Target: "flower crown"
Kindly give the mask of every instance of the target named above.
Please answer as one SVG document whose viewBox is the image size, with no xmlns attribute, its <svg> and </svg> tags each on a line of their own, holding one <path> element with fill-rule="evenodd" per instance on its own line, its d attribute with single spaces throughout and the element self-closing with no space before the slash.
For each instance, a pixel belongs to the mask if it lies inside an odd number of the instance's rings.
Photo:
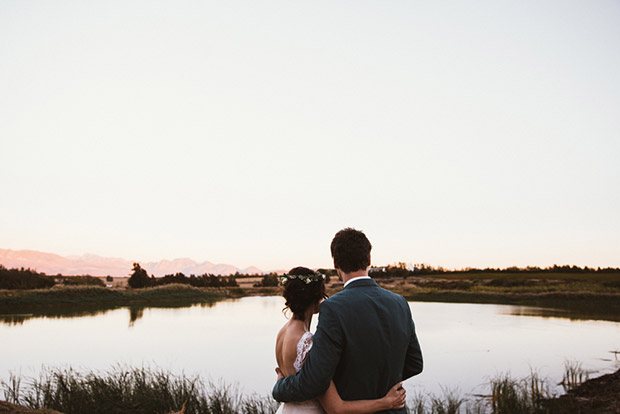
<svg viewBox="0 0 620 414">
<path fill-rule="evenodd" d="M 282 285 L 286 284 L 288 280 L 297 279 L 305 283 L 305 284 L 309 284 L 312 282 L 322 281 L 326 280 L 326 275 L 316 272 L 314 274 L 310 275 L 283 274 L 280 278 Z"/>
</svg>

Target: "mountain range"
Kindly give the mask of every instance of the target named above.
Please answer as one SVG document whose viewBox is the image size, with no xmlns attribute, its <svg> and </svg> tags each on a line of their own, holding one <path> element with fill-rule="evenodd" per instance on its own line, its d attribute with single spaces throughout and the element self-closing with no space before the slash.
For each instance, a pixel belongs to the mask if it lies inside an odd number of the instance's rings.
<svg viewBox="0 0 620 414">
<path fill-rule="evenodd" d="M 118 258 L 111 258 L 90 254 L 86 254 L 79 256 L 61 256 L 56 254 L 29 250 L 20 250 L 0 249 L 0 264 L 7 268 L 28 268 L 51 275 L 61 274 L 67 275 L 115 276 L 119 277 L 131 275 L 134 261 Z M 207 273 L 219 275 L 230 275 L 236 272 L 250 274 L 264 273 L 256 267 L 240 268 L 227 264 L 215 264 L 208 261 L 198 262 L 188 258 L 179 258 L 171 260 L 162 260 L 155 262 L 138 262 L 149 274 L 158 277 L 179 272 L 189 275 L 191 274 L 200 275 Z"/>
</svg>

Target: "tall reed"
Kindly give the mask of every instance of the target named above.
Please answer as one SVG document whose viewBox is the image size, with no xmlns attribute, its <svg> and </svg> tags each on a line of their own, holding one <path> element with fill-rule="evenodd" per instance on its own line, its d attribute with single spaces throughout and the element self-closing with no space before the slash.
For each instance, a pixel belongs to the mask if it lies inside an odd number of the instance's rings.
<svg viewBox="0 0 620 414">
<path fill-rule="evenodd" d="M 582 368 L 582 364 L 577 361 L 565 361 L 564 366 L 564 370 L 563 379 L 560 383 L 565 391 L 566 392 L 580 385 L 589 379 L 589 373 Z"/>
<path fill-rule="evenodd" d="M 548 413 L 548 409 L 543 405 L 545 400 L 553 397 L 547 382 L 539 376 L 536 372 L 532 372 L 529 377 L 521 380 L 517 380 L 513 379 L 507 375 L 500 376 L 490 381 L 491 393 L 491 409 L 493 414 L 525 414 Z"/>
<path fill-rule="evenodd" d="M 532 372 L 526 379 L 516 380 L 507 375 L 501 375 L 489 381 L 490 394 L 473 396 L 478 398 L 463 398 L 457 390 L 442 389 L 442 395 L 438 396 L 431 394 L 425 396 L 419 393 L 413 395 L 408 404 L 408 414 L 547 414 L 552 412 L 545 405 L 545 400 L 553 396 L 547 381 L 541 378 L 536 372 Z"/>
<path fill-rule="evenodd" d="M 244 397 L 233 387 L 223 384 L 204 383 L 199 377 L 188 377 L 183 374 L 176 375 L 158 369 L 118 367 L 102 374 L 92 372 L 80 373 L 72 369 L 44 369 L 39 378 L 31 380 L 27 387 L 22 387 L 22 380 L 12 375 L 8 383 L 2 382 L 5 398 L 10 402 L 35 409 L 48 408 L 54 409 L 66 414 L 167 414 L 173 412 L 181 412 L 187 414 L 273 414 L 276 410 L 276 403 L 269 398 L 257 396 Z"/>
<path fill-rule="evenodd" d="M 460 414 L 462 405 L 466 401 L 461 396 L 459 391 L 455 389 L 442 388 L 442 394 L 438 395 L 432 394 L 424 395 L 420 393 L 414 394 L 409 403 L 407 408 L 409 414 Z"/>
<path fill-rule="evenodd" d="M 102 373 L 87 372 L 81 373 L 69 368 L 44 368 L 38 379 L 24 379 L 12 374 L 7 382 L 1 380 L 0 385 L 4 392 L 4 400 L 35 409 L 54 409 L 66 414 L 171 414 L 274 414 L 278 405 L 271 397 L 255 395 L 243 396 L 236 388 L 222 383 L 204 382 L 197 376 L 176 375 L 156 368 L 128 368 L 119 366 Z M 443 389 L 440 395 L 416 393 L 409 397 L 408 412 L 412 414 L 548 414 L 557 412 L 545 401 L 555 396 L 547 380 L 541 378 L 536 372 L 532 372 L 526 379 L 516 380 L 507 375 L 501 375 L 489 381 L 489 394 L 464 397 L 457 390 Z M 578 363 L 566 362 L 564 382 L 572 387 L 587 379 L 587 374 Z"/>
</svg>

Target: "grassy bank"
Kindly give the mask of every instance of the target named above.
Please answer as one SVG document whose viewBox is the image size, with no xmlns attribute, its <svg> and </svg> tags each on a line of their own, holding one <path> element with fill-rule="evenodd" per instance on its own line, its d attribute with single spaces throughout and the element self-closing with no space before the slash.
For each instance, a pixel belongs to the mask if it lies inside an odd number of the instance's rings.
<svg viewBox="0 0 620 414">
<path fill-rule="evenodd" d="M 14 376 L 6 383 L 1 383 L 5 398 L 8 402 L 35 409 L 53 409 L 66 414 L 97 413 L 106 414 L 200 413 L 207 414 L 274 414 L 278 405 L 270 396 L 243 396 L 233 387 L 222 384 L 205 383 L 199 377 L 179 376 L 157 369 L 120 367 L 104 373 L 80 373 L 70 369 L 45 369 L 38 379 L 25 380 Z M 566 403 L 559 412 L 555 407 L 557 399 L 547 381 L 533 374 L 524 380 L 516 380 L 504 375 L 492 380 L 488 385 L 488 395 L 478 395 L 465 398 L 457 392 L 446 391 L 441 395 L 413 395 L 408 398 L 409 413 L 419 414 L 454 414 L 458 413 L 481 414 L 565 413 Z M 567 363 L 563 383 L 567 390 L 576 388 L 587 378 L 578 365 Z"/>
<path fill-rule="evenodd" d="M 162 370 L 145 368 L 124 368 L 120 367 L 105 373 L 80 373 L 70 369 L 52 369 L 44 370 L 38 379 L 25 380 L 13 376 L 7 383 L 2 383 L 5 398 L 8 402 L 35 409 L 53 409 L 65 414 L 147 414 L 183 412 L 185 414 L 273 414 L 276 410 L 276 402 L 266 396 L 242 396 L 235 388 L 222 384 L 205 383 L 198 377 L 178 376 Z"/>
<path fill-rule="evenodd" d="M 556 316 L 587 319 L 598 319 L 620 321 L 620 273 L 608 272 L 593 273 L 505 272 L 463 272 L 421 277 L 391 278 L 375 278 L 380 285 L 413 301 L 503 304 L 530 306 L 557 310 Z M 237 298 L 247 296 L 264 296 L 281 295 L 281 287 L 255 286 L 258 277 L 241 287 L 213 288 L 197 288 L 186 285 L 166 285 L 154 288 L 136 289 L 110 288 L 90 286 L 56 286 L 52 288 L 33 290 L 0 290 L 0 313 L 11 314 L 21 313 L 59 316 L 63 314 L 90 313 L 121 306 L 165 306 L 170 307 L 187 306 L 198 303 L 208 303 L 223 298 Z M 328 286 L 328 293 L 332 295 L 342 290 L 342 283 L 333 277 Z"/>
<path fill-rule="evenodd" d="M 391 279 L 376 279 L 380 285 L 413 301 L 429 301 L 433 302 L 507 304 L 557 309 L 556 315 L 574 318 L 597 319 L 620 321 L 620 274 L 602 274 L 597 276 L 568 274 L 513 274 L 507 273 L 497 274 L 482 273 L 468 275 L 472 278 L 464 278 L 462 274 L 457 274 L 452 277 L 415 277 Z M 339 290 L 339 286 L 333 286 L 332 292 Z"/>
<path fill-rule="evenodd" d="M 542 311 L 531 315 L 567 317 L 573 319 L 592 319 L 599 320 L 620 321 L 620 294 L 584 292 L 575 293 L 563 292 L 547 292 L 535 293 L 506 291 L 502 292 L 478 292 L 427 290 L 429 291 L 403 292 L 404 297 L 411 301 L 432 302 L 461 303 L 499 304 L 547 308 L 547 312 Z"/>
<path fill-rule="evenodd" d="M 62 307 L 68 308 L 75 307 L 107 307 L 137 305 L 188 305 L 199 303 L 213 302 L 224 297 L 226 293 L 183 285 L 166 285 L 158 287 L 132 290 L 128 289 L 113 289 L 95 286 L 60 286 L 47 289 L 27 290 L 0 290 L 0 312 L 15 312 L 23 309 L 32 310 L 41 310 Z"/>
</svg>

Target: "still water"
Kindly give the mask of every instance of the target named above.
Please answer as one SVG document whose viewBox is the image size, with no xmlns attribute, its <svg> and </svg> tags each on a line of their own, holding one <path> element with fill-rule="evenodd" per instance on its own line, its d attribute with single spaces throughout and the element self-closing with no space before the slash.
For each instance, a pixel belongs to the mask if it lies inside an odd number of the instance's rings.
<svg viewBox="0 0 620 414">
<path fill-rule="evenodd" d="M 115 365 L 152 366 L 236 385 L 244 393 L 269 394 L 275 378 L 274 338 L 286 319 L 282 312 L 283 299 L 279 297 L 251 297 L 218 302 L 212 305 L 177 308 L 116 309 L 85 316 L 61 317 L 0 316 L 0 378 L 7 380 L 10 371 L 28 377 L 37 376 L 42 366 L 57 367 L 72 367 L 78 370 L 108 370 Z M 501 305 L 410 302 L 425 361 L 424 373 L 405 382 L 409 394 L 416 392 L 441 394 L 441 388 L 458 389 L 462 394 L 485 393 L 487 379 L 509 372 L 515 378 L 525 377 L 534 369 L 555 384 L 561 381 L 565 361 L 579 361 L 594 377 L 620 368 L 617 351 L 620 350 L 620 322 L 592 320 L 572 320 L 555 316 L 541 309 Z"/>
</svg>

